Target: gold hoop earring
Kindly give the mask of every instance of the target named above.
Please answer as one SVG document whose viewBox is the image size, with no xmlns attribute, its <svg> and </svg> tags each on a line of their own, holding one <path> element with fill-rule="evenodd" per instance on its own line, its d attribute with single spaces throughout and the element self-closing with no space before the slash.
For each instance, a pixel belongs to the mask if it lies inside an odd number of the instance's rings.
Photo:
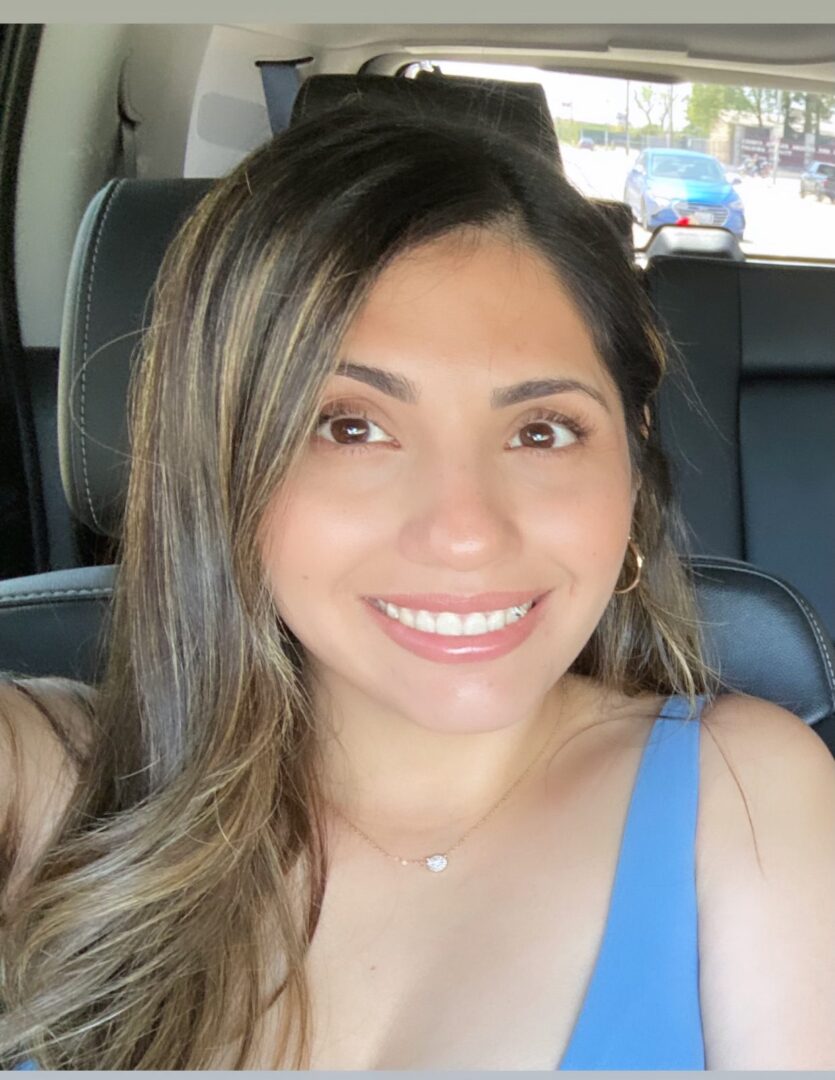
<svg viewBox="0 0 835 1080">
<path fill-rule="evenodd" d="M 630 592 L 636 588 L 641 580 L 644 558 L 635 542 L 630 537 L 628 543 L 629 548 L 633 553 L 637 566 L 637 573 L 635 579 L 626 589 L 614 590 L 614 595 L 622 595 Z"/>
</svg>

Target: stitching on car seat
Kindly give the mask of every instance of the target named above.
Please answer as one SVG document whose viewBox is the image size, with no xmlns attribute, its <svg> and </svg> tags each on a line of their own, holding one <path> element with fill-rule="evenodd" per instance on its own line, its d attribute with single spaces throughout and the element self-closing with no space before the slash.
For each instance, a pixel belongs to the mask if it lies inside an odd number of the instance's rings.
<svg viewBox="0 0 835 1080">
<path fill-rule="evenodd" d="M 764 571 L 746 566 L 701 561 L 693 567 L 697 571 L 702 568 L 713 569 L 726 569 L 730 568 L 737 572 L 742 572 L 765 579 L 783 590 L 796 602 L 801 609 L 815 637 L 828 677 L 830 696 L 830 703 L 835 712 L 835 673 L 823 633 L 814 614 L 802 596 L 795 592 L 788 584 Z"/>
<path fill-rule="evenodd" d="M 91 494 L 86 453 L 86 430 L 85 423 L 87 354 L 93 289 L 99 246 L 106 222 L 119 191 L 125 180 L 118 180 L 111 191 L 97 229 L 97 234 L 92 256 L 89 282 L 88 287 L 82 353 L 81 388 L 80 408 L 82 471 L 88 505 L 92 519 L 101 532 L 105 531 L 96 514 Z"/>
<path fill-rule="evenodd" d="M 830 685 L 833 691 L 832 700 L 835 709 L 835 672 L 831 661 L 829 652 L 825 646 L 822 633 L 818 624 L 806 602 L 801 596 L 797 595 L 795 598 L 800 605 L 807 617 L 818 641 L 823 657 L 824 663 L 829 673 Z"/>
<path fill-rule="evenodd" d="M 828 673 L 832 705 L 835 710 L 835 674 L 823 634 L 819 626 L 817 619 L 802 596 L 795 592 L 788 584 L 764 571 L 746 566 L 738 566 L 731 567 L 736 571 L 745 573 L 762 578 L 781 588 L 785 592 L 796 602 L 803 612 L 816 640 L 825 666 Z M 699 565 L 714 569 L 726 569 L 728 564 L 703 562 Z"/>
<path fill-rule="evenodd" d="M 10 606 L 20 601 L 35 599 L 54 598 L 69 596 L 85 596 L 106 597 L 110 595 L 112 590 L 109 586 L 100 588 L 74 589 L 25 593 L 7 597 L 0 597 L 0 606 Z"/>
</svg>

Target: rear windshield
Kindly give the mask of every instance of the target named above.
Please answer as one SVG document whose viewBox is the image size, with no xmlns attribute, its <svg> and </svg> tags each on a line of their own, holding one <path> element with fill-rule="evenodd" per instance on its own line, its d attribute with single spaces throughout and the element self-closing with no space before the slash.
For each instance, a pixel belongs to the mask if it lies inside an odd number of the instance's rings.
<svg viewBox="0 0 835 1080">
<path fill-rule="evenodd" d="M 434 67 L 446 74 L 542 84 L 559 143 L 563 170 L 576 187 L 590 197 L 626 203 L 633 217 L 633 243 L 636 250 L 645 249 L 655 227 L 666 222 L 726 228 L 735 234 L 745 255 L 835 260 L 835 194 L 830 177 L 835 176 L 835 96 L 794 88 L 690 83 L 660 84 L 639 80 L 454 60 L 416 61 L 406 73 Z M 665 177 L 682 180 L 681 191 Z"/>
<path fill-rule="evenodd" d="M 717 161 L 708 157 L 695 157 L 672 155 L 654 155 L 649 160 L 649 174 L 655 177 L 718 183 L 726 182 L 725 174 Z"/>
</svg>

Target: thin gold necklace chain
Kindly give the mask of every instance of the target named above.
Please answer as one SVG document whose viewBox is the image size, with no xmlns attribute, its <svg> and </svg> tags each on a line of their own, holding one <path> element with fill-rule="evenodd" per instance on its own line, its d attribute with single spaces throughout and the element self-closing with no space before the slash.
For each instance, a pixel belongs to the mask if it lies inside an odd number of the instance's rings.
<svg viewBox="0 0 835 1080">
<path fill-rule="evenodd" d="M 445 870 L 448 864 L 449 856 L 463 844 L 469 836 L 503 805 L 543 756 L 551 741 L 554 732 L 550 733 L 543 746 L 528 766 L 494 805 L 451 846 L 441 852 L 419 858 L 407 859 L 387 851 L 343 814 L 339 809 L 333 806 L 333 810 L 345 823 L 352 830 L 386 858 L 392 859 L 403 865 L 421 865 L 435 873 Z"/>
</svg>

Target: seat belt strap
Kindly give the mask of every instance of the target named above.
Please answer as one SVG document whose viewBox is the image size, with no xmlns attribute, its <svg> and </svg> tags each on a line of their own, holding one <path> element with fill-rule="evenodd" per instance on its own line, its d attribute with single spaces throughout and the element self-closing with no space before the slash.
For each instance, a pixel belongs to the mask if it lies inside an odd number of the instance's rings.
<svg viewBox="0 0 835 1080">
<path fill-rule="evenodd" d="M 256 61 L 256 65 L 260 70 L 270 125 L 274 135 L 289 127 L 293 106 L 301 81 L 300 66 L 309 62 L 314 58 L 308 56 L 289 60 Z"/>
</svg>

